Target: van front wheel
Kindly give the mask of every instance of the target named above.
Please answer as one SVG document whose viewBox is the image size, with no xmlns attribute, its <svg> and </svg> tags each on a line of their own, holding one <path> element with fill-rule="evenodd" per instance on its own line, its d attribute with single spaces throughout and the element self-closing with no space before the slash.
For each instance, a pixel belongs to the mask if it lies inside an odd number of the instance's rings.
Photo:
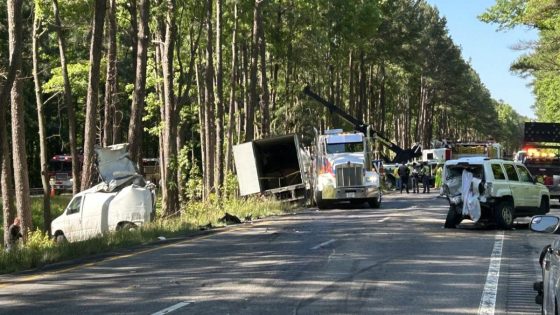
<svg viewBox="0 0 560 315">
<path fill-rule="evenodd" d="M 137 226 L 133 223 L 129 222 L 125 222 L 117 227 L 117 231 L 131 231 L 136 230 Z"/>
<path fill-rule="evenodd" d="M 65 236 L 63 235 L 65 234 L 58 234 L 55 239 L 56 243 L 59 244 L 63 244 L 67 242 L 67 240 Z"/>
</svg>

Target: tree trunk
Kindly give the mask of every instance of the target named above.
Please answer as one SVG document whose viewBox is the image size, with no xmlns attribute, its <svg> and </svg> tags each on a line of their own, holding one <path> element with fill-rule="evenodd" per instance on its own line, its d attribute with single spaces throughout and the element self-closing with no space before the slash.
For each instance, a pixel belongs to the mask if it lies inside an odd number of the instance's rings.
<svg viewBox="0 0 560 315">
<path fill-rule="evenodd" d="M 131 115 L 129 126 L 128 143 L 129 141 L 129 154 L 132 160 L 137 164 L 141 164 L 141 151 L 143 130 L 142 117 L 144 109 L 145 101 L 146 71 L 147 65 L 147 56 L 149 33 L 149 24 L 150 0 L 141 0 L 140 5 L 140 22 L 138 25 L 137 41 L 136 56 L 135 82 L 132 100 Z"/>
<path fill-rule="evenodd" d="M 9 225 L 13 222 L 15 215 L 13 192 L 14 192 L 11 153 L 9 146 L 8 133 L 6 123 L 6 117 L 8 104 L 10 100 L 9 94 L 12 89 L 19 74 L 21 63 L 23 45 L 22 34 L 22 23 L 21 18 L 22 0 L 7 0 L 8 29 L 9 35 L 9 64 L 8 75 L 4 85 L 0 93 L 0 133 L 2 145 L 2 171 L 1 178 L 2 198 L 4 225 L 4 242 L 6 243 L 8 239 Z"/>
<path fill-rule="evenodd" d="M 238 17 L 238 13 L 237 0 L 234 3 L 234 22 L 232 34 L 232 42 L 231 46 L 232 52 L 231 75 L 229 108 L 228 113 L 227 145 L 226 155 L 225 162 L 225 171 L 229 172 L 233 171 L 232 160 L 233 133 L 234 125 L 234 115 L 236 114 L 235 110 L 237 102 L 236 100 L 237 74 L 237 39 Z"/>
<path fill-rule="evenodd" d="M 247 115 L 250 101 L 249 98 L 249 74 L 248 47 L 246 41 L 244 41 L 239 44 L 241 44 L 241 52 L 240 77 L 239 79 L 241 83 L 240 99 L 242 100 L 242 104 L 238 105 L 238 131 L 238 135 L 237 142 L 238 144 L 246 140 Z"/>
<path fill-rule="evenodd" d="M 205 123 L 205 145 L 206 158 L 205 189 L 205 199 L 213 191 L 214 179 L 215 157 L 215 141 L 214 108 L 215 104 L 214 91 L 214 76 L 212 34 L 212 4 L 213 0 L 207 0 L 206 9 L 207 42 L 206 51 L 205 88 L 205 97 L 206 103 L 204 125 Z"/>
<path fill-rule="evenodd" d="M 224 128 L 223 124 L 224 118 L 223 81 L 223 69 L 222 46 L 222 12 L 223 0 L 217 0 L 216 17 L 216 53 L 217 57 L 216 90 L 217 94 L 216 101 L 216 154 L 215 181 L 214 185 L 218 196 L 221 195 L 221 191 L 224 181 Z"/>
<path fill-rule="evenodd" d="M 385 87 L 386 79 L 385 66 L 383 63 L 379 66 L 381 67 L 381 72 L 380 93 L 380 99 L 379 103 L 380 107 L 380 111 L 381 117 L 380 115 L 379 119 L 381 122 L 381 126 L 379 131 L 382 135 L 387 136 L 385 132 L 386 112 L 386 94 Z"/>
<path fill-rule="evenodd" d="M 366 88 L 366 78 L 365 59 L 365 55 L 363 51 L 361 51 L 360 54 L 359 87 L 359 103 L 356 112 L 356 116 L 359 120 L 364 121 L 364 114 L 367 107 Z"/>
<path fill-rule="evenodd" d="M 12 139 L 12 150 L 14 173 L 14 182 L 16 206 L 18 216 L 21 220 L 21 230 L 25 241 L 28 232 L 32 230 L 32 219 L 30 203 L 29 176 L 27 164 L 27 159 L 25 135 L 25 109 L 23 101 L 23 78 L 21 75 L 21 58 L 18 58 L 19 62 L 15 62 L 18 72 L 12 86 L 11 95 L 11 117 Z M 18 33 L 21 33 L 22 27 L 21 7 L 12 6 L 8 6 L 9 14 L 10 17 L 8 21 L 9 27 L 9 35 L 11 39 L 22 40 Z M 14 52 L 14 41 L 10 40 L 10 52 Z M 10 10 L 13 10 L 10 14 Z"/>
<path fill-rule="evenodd" d="M 260 79 L 261 92 L 260 103 L 261 117 L 261 137 L 263 138 L 267 137 L 270 133 L 270 128 L 269 93 L 267 76 L 266 67 L 266 46 L 264 30 L 262 8 L 260 8 L 262 0 L 258 0 L 258 4 L 259 8 L 258 13 L 258 27 L 257 34 L 259 35 L 259 39 L 260 69 L 261 75 Z"/>
<path fill-rule="evenodd" d="M 165 38 L 163 50 L 162 66 L 163 72 L 163 89 L 165 113 L 164 120 L 164 140 L 163 144 L 165 159 L 164 164 L 167 169 L 166 181 L 163 186 L 162 195 L 163 193 L 162 206 L 165 213 L 169 215 L 178 212 L 178 190 L 175 183 L 177 176 L 177 159 L 176 136 L 176 122 L 175 97 L 173 89 L 173 83 L 174 73 L 173 69 L 174 53 L 174 48 L 176 32 L 175 15 L 175 0 L 166 0 L 167 7 L 165 28 Z"/>
<path fill-rule="evenodd" d="M 38 30 L 41 25 L 41 20 L 35 8 L 34 22 L 33 25 L 32 44 L 33 72 L 37 112 L 37 118 L 39 133 L 40 157 L 40 163 L 43 192 L 43 214 L 44 224 L 43 229 L 48 232 L 49 236 L 51 233 L 50 226 L 51 218 L 50 195 L 50 191 L 48 169 L 48 159 L 46 133 L 46 125 L 43 107 L 42 92 L 42 87 L 39 75 L 39 50 L 37 42 L 39 38 Z"/>
<path fill-rule="evenodd" d="M 245 127 L 245 141 L 252 141 L 254 138 L 254 112 L 257 107 L 258 109 L 259 101 L 257 91 L 257 70 L 259 54 L 259 28 L 260 4 L 262 0 L 255 0 L 254 5 L 253 27 L 252 32 L 251 60 L 250 71 L 249 101 L 247 105 Z"/>
<path fill-rule="evenodd" d="M 351 114 L 354 108 L 355 99 L 354 90 L 355 92 L 354 85 L 354 66 L 353 55 L 352 51 L 350 51 L 348 64 L 349 82 L 348 86 L 349 90 L 348 90 L 349 95 L 348 112 Z"/>
<path fill-rule="evenodd" d="M 96 0 L 91 43 L 90 56 L 90 67 L 88 79 L 88 87 L 86 103 L 86 109 L 84 137 L 84 157 L 81 188 L 84 190 L 90 187 L 93 180 L 94 146 L 96 137 L 97 103 L 99 88 L 100 66 L 104 19 L 105 18 L 106 0 Z"/>
<path fill-rule="evenodd" d="M 116 17 L 116 0 L 109 0 L 109 6 L 107 12 L 107 45 L 108 49 L 107 54 L 107 63 L 105 88 L 103 134 L 103 145 L 106 146 L 113 144 L 115 144 L 113 132 L 113 128 L 114 116 L 116 112 L 116 98 L 115 96 L 117 92 L 117 47 L 116 34 L 117 30 Z"/>
<path fill-rule="evenodd" d="M 72 92 L 67 68 L 66 55 L 66 47 L 64 38 L 62 34 L 62 23 L 59 15 L 58 2 L 57 0 L 53 0 L 53 9 L 55 20 L 55 30 L 57 34 L 59 51 L 59 55 L 64 87 L 64 103 L 67 111 L 69 132 L 70 151 L 72 159 L 73 194 L 80 192 L 80 178 L 81 162 L 78 155 L 76 134 L 77 130 L 76 125 L 76 120 L 75 107 L 72 96 Z"/>
</svg>

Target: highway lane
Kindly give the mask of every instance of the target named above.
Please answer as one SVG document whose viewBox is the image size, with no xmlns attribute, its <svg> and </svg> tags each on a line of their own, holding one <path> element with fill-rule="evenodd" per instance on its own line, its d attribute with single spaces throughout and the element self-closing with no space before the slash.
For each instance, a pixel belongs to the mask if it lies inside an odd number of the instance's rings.
<svg viewBox="0 0 560 315">
<path fill-rule="evenodd" d="M 540 310 L 533 302 L 532 282 L 538 277 L 537 258 L 541 249 L 552 236 L 528 232 L 526 224 L 519 224 L 515 230 L 503 232 L 466 223 L 454 230 L 442 229 L 448 204 L 434 195 L 393 194 L 385 196 L 381 209 L 341 207 L 322 211 L 310 209 L 295 215 L 275 217 L 230 229 L 222 233 L 187 240 L 123 257 L 117 257 L 52 273 L 17 279 L 1 278 L 5 283 L 0 285 L 0 314 L 116 313 L 123 314 L 149 314 L 171 311 L 175 314 L 307 314 L 330 313 L 359 314 L 478 314 L 482 300 L 486 299 L 484 311 L 492 310 L 496 313 L 535 314 Z M 487 282 L 492 255 L 502 237 L 497 283 Z"/>
</svg>

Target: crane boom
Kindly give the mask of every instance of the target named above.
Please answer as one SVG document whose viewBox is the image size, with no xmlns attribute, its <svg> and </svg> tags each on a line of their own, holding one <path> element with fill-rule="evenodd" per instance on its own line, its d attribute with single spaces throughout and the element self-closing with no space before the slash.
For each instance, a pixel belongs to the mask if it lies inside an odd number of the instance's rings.
<svg viewBox="0 0 560 315">
<path fill-rule="evenodd" d="M 391 151 L 395 153 L 395 158 L 391 160 L 384 156 L 384 161 L 392 163 L 405 163 L 413 159 L 413 158 L 421 156 L 421 147 L 419 144 L 415 144 L 411 149 L 403 149 L 399 146 L 372 129 L 367 127 L 369 126 L 362 121 L 352 116 L 331 102 L 326 100 L 311 90 L 310 86 L 306 86 L 302 92 L 326 107 L 331 114 L 335 113 L 351 124 L 352 124 L 355 130 L 363 133 L 377 140 Z"/>
</svg>

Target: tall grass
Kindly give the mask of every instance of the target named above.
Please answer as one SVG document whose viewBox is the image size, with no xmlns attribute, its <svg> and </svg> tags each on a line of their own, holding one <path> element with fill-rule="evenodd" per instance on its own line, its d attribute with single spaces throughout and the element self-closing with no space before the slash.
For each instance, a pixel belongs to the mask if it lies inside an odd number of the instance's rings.
<svg viewBox="0 0 560 315">
<path fill-rule="evenodd" d="M 43 201 L 42 196 L 33 196 L 31 199 L 32 223 L 34 228 L 43 229 L 44 224 L 43 209 Z M 52 197 L 51 198 L 51 218 L 53 219 L 57 217 L 61 214 L 68 203 L 72 197 L 71 195 L 57 195 Z M 3 236 L 4 230 L 3 224 L 0 224 L 0 240 L 3 245 Z M 0 202 L 0 222 L 3 222 L 3 215 L 2 206 Z"/>
<path fill-rule="evenodd" d="M 273 200 L 258 198 L 217 200 L 215 197 L 206 202 L 191 202 L 185 205 L 178 216 L 168 217 L 161 216 L 153 222 L 149 222 L 138 229 L 131 231 L 121 231 L 104 235 L 88 240 L 74 243 L 56 244 L 46 234 L 39 230 L 32 232 L 28 237 L 27 244 L 18 246 L 10 252 L 0 250 L 0 273 L 9 273 L 39 267 L 56 262 L 98 254 L 121 248 L 144 244 L 152 242 L 161 236 L 168 238 L 187 234 L 203 227 L 225 225 L 220 220 L 226 212 L 237 216 L 243 221 L 295 211 L 295 208 L 286 205 Z"/>
</svg>

